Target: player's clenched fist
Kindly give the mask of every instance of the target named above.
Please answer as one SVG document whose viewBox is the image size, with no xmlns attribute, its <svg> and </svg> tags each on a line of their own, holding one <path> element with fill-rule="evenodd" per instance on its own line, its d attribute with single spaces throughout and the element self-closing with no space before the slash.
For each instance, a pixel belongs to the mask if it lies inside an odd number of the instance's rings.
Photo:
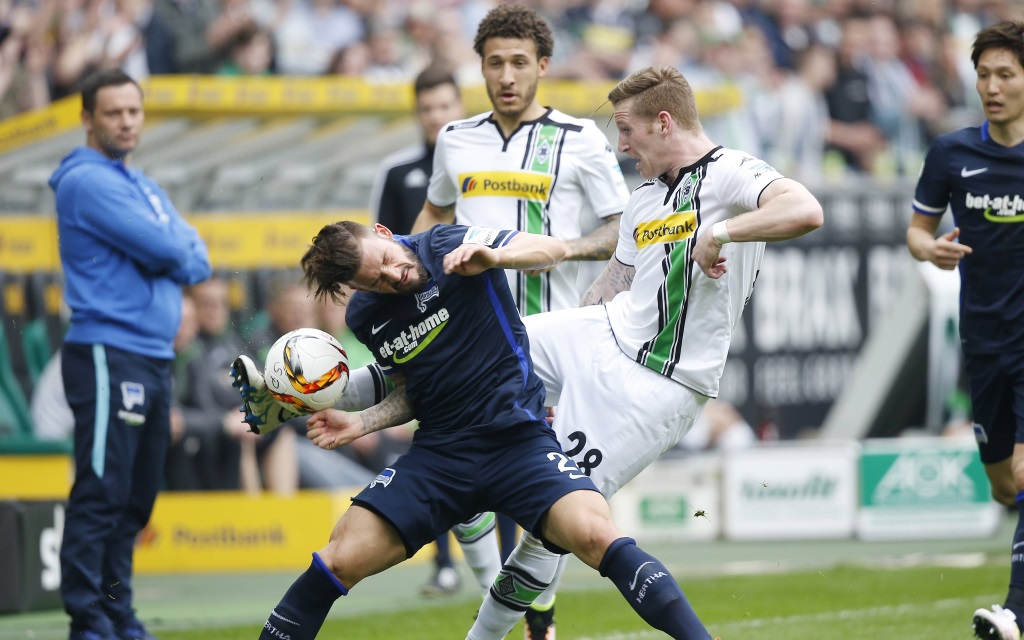
<svg viewBox="0 0 1024 640">
<path fill-rule="evenodd" d="M 456 273 L 469 276 L 478 274 L 496 265 L 498 261 L 496 250 L 480 244 L 463 244 L 443 257 L 443 267 L 446 274 Z"/>
</svg>

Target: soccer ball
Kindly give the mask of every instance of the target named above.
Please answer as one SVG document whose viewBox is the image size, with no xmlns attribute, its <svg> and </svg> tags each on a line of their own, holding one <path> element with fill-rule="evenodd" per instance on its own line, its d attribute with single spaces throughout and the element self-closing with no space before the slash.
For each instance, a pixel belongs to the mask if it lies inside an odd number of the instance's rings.
<svg viewBox="0 0 1024 640">
<path fill-rule="evenodd" d="M 266 386 L 272 397 L 284 407 L 302 414 L 310 414 L 333 406 L 340 401 L 349 381 L 349 369 L 347 356 L 341 344 L 331 335 L 318 329 L 302 328 L 287 333 L 280 337 L 270 349 L 265 365 L 264 375 Z"/>
</svg>

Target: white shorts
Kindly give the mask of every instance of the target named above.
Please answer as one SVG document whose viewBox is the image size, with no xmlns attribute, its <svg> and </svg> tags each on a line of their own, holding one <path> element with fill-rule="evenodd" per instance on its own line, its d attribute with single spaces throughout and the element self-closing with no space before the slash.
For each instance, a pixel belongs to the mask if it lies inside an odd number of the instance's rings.
<svg viewBox="0 0 1024 640">
<path fill-rule="evenodd" d="M 546 388 L 546 405 L 556 406 L 554 428 L 563 449 L 591 479 L 605 496 L 609 497 L 666 451 L 674 446 L 698 418 L 708 398 L 635 362 L 621 351 L 613 335 L 604 306 L 589 306 L 580 308 L 537 314 L 523 318 L 529 336 L 530 352 L 537 373 Z"/>
</svg>

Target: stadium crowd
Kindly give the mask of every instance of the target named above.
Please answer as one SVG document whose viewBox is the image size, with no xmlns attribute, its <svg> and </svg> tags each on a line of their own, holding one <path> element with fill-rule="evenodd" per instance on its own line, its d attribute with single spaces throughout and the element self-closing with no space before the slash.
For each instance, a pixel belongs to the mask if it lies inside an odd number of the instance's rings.
<svg viewBox="0 0 1024 640">
<path fill-rule="evenodd" d="M 547 77 L 583 80 L 619 80 L 632 70 L 651 64 L 671 64 L 684 72 L 695 88 L 731 83 L 743 91 L 743 107 L 706 123 L 710 134 L 726 146 L 746 149 L 774 163 L 784 174 L 813 183 L 825 174 L 849 171 L 885 175 L 915 175 L 925 147 L 936 135 L 980 120 L 969 53 L 972 36 L 992 22 L 1024 13 L 1022 2 L 1007 0 L 528 0 L 553 25 L 557 44 Z M 0 119 L 77 92 L 84 75 L 98 68 L 119 66 L 136 79 L 158 74 L 287 75 L 312 76 L 334 74 L 364 78 L 371 82 L 409 82 L 431 62 L 451 66 L 463 87 L 482 82 L 472 40 L 478 22 L 495 1 L 483 0 L 0 0 Z"/>
</svg>

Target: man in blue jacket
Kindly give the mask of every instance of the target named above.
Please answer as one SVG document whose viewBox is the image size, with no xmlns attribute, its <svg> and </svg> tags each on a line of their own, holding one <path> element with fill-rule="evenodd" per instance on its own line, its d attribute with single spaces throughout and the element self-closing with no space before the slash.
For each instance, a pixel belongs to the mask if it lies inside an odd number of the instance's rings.
<svg viewBox="0 0 1024 640">
<path fill-rule="evenodd" d="M 182 287 L 208 279 L 211 269 L 205 243 L 175 209 L 167 195 L 152 179 L 128 167 L 128 156 L 136 148 L 144 119 L 141 87 L 120 70 L 106 70 L 89 77 L 82 86 L 82 118 L 87 144 L 68 153 L 49 181 L 56 195 L 60 254 L 65 278 L 65 297 L 72 314 L 62 353 L 63 383 L 75 418 L 74 447 L 76 475 L 69 499 L 61 553 L 63 602 L 71 620 L 71 638 L 93 640 L 147 640 L 153 638 L 139 621 L 132 606 L 132 563 L 134 540 L 148 522 L 161 481 L 170 434 L 172 344 L 181 316 Z"/>
</svg>

